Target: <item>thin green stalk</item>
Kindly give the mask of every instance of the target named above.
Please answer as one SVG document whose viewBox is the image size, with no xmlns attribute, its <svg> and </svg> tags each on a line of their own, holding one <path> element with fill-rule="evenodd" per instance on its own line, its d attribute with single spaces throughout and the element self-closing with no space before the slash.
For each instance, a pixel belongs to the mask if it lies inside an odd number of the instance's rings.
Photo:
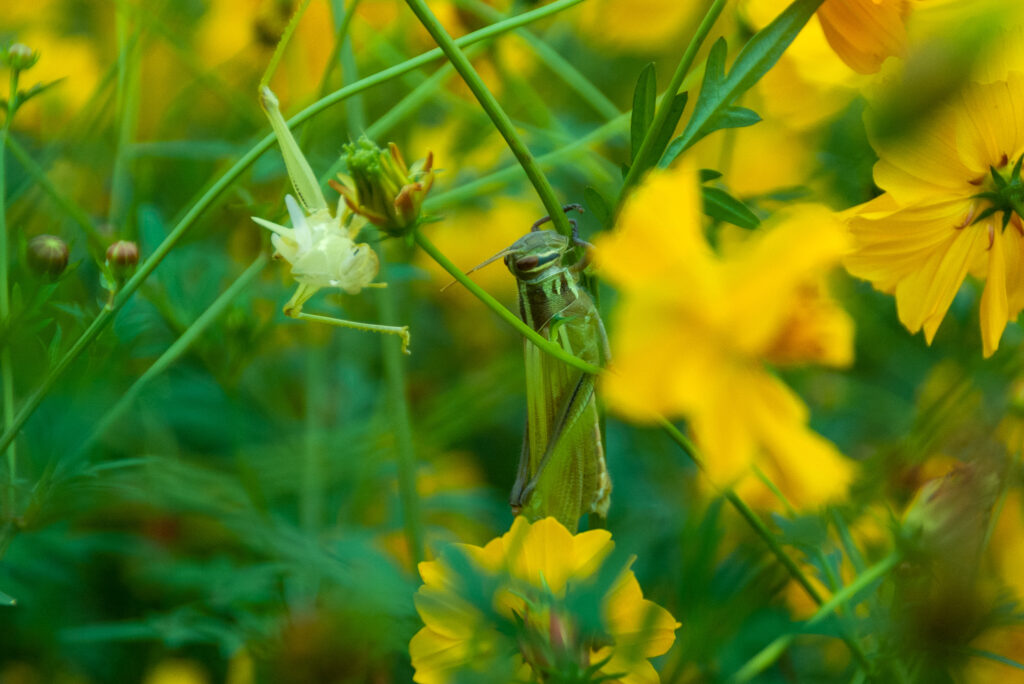
<svg viewBox="0 0 1024 684">
<path fill-rule="evenodd" d="M 811 599 L 820 606 L 826 605 L 823 598 L 797 563 L 785 550 L 771 531 L 762 520 L 735 492 L 728 490 L 723 494 L 727 500 L 761 539 L 790 575 L 793 579 L 797 581 Z M 703 461 L 695 444 L 666 418 L 658 417 L 658 423 L 670 438 L 678 444 L 699 469 L 704 470 Z M 841 636 L 859 663 L 869 673 L 872 665 L 860 644 L 851 636 L 844 634 Z"/>
<path fill-rule="evenodd" d="M 543 40 L 530 31 L 524 29 L 516 32 L 531 48 L 546 66 L 598 113 L 605 119 L 614 119 L 621 114 L 617 106 L 573 65 Z M 506 18 L 503 14 L 480 0 L 457 0 L 456 4 L 489 21 L 498 21 Z"/>
<path fill-rule="evenodd" d="M 515 164 L 448 191 L 428 198 L 424 204 L 424 208 L 430 211 L 436 211 L 444 207 L 455 205 L 481 195 L 491 193 L 520 178 L 523 168 Z M 537 158 L 538 165 L 543 169 L 563 162 L 568 158 L 592 145 L 601 143 L 625 131 L 631 114 L 625 113 L 572 143 Z"/>
<path fill-rule="evenodd" d="M 12 136 L 7 136 L 6 141 L 7 146 L 22 167 L 33 180 L 81 229 L 89 242 L 90 250 L 95 254 L 103 254 L 104 241 L 92 221 L 84 210 L 59 191 L 40 166 L 32 158 L 20 143 Z"/>
<path fill-rule="evenodd" d="M 140 77 L 138 60 L 141 46 L 139 41 L 129 41 L 130 17 L 128 13 L 133 10 L 122 4 L 116 9 L 116 30 L 119 54 L 118 59 L 116 102 L 118 117 L 118 135 L 111 181 L 111 195 L 107 219 L 110 224 L 123 231 L 131 192 L 131 163 L 129 151 L 135 131 L 139 106 Z"/>
<path fill-rule="evenodd" d="M 9 257 L 8 251 L 9 243 L 8 229 L 6 219 L 6 142 L 10 135 L 11 121 L 18 107 L 18 91 L 19 69 L 10 68 L 10 86 L 7 111 L 3 126 L 0 130 L 0 320 L 6 326 L 10 321 L 9 275 L 8 271 Z M 5 432 L 10 432 L 15 422 L 13 372 L 10 345 L 4 345 L 0 357 L 0 382 L 2 386 L 3 422 Z M 7 519 L 13 519 L 17 508 L 15 500 L 16 492 L 17 467 L 16 448 L 12 440 L 0 447 L 0 452 L 6 451 L 9 482 L 4 513 Z"/>
<path fill-rule="evenodd" d="M 340 56 L 342 48 L 347 38 L 351 23 L 361 0 L 352 0 L 344 6 L 344 14 L 336 32 L 335 41 L 325 69 L 321 77 L 317 92 L 319 97 L 323 97 L 327 93 L 330 78 L 336 66 L 340 65 Z"/>
<path fill-rule="evenodd" d="M 108 306 L 103 308 L 92 322 L 47 374 L 37 388 L 26 400 L 0 438 L 0 453 L 5 450 L 57 381 L 85 349 L 92 343 L 113 317 L 205 211 L 275 142 L 274 134 L 269 134 L 257 143 L 203 193 L 151 255 L 141 263 L 135 275 L 121 288 Z M 391 67 L 336 91 L 314 103 L 287 121 L 289 128 L 293 128 L 346 98 L 409 72 L 445 55 L 440 49 L 434 49 L 404 63 Z M 558 12 L 577 4 L 583 0 L 559 0 L 551 4 L 461 37 L 456 43 L 467 45 L 488 39 Z"/>
<path fill-rule="evenodd" d="M 416 243 L 433 259 L 488 307 L 543 351 L 556 358 L 586 373 L 597 374 L 601 372 L 600 368 L 584 361 L 568 353 L 559 345 L 548 340 L 532 329 L 473 281 L 457 267 L 417 229 L 415 235 Z"/>
<path fill-rule="evenodd" d="M 283 56 L 285 50 L 311 0 L 303 0 L 302 4 L 295 10 L 277 44 L 265 71 L 259 83 L 259 90 L 268 86 Z"/>
<path fill-rule="evenodd" d="M 637 155 L 624 180 L 616 206 L 621 206 L 629 190 L 636 182 L 640 173 L 645 167 L 659 133 L 665 124 L 672 107 L 672 103 L 692 65 L 701 46 L 724 8 L 727 0 L 714 0 L 690 42 L 679 62 L 669 85 L 659 103 L 653 120 L 644 137 Z"/>
<path fill-rule="evenodd" d="M 406 359 L 397 341 L 386 337 L 382 339 L 385 375 L 389 388 L 390 400 L 388 404 L 392 412 L 398 471 L 399 494 L 404 530 L 411 557 L 413 570 L 424 558 L 424 536 L 421 509 L 416 479 L 416 456 L 407 390 L 406 371 Z M 380 315 L 385 320 L 399 320 L 397 297 L 393 284 L 380 292 Z"/>
<path fill-rule="evenodd" d="M 325 444 L 323 438 L 323 407 L 326 403 L 328 384 L 328 346 L 317 345 L 312 339 L 317 331 L 308 326 L 307 332 L 311 341 L 306 351 L 305 406 L 305 434 L 299 494 L 299 518 L 302 529 L 311 535 L 318 534 L 323 519 L 324 497 L 323 474 L 324 469 L 323 456 Z"/>
<path fill-rule="evenodd" d="M 93 431 L 82 443 L 79 448 L 79 453 L 85 453 L 115 424 L 132 404 L 146 385 L 153 379 L 163 373 L 195 343 L 212 323 L 220 317 L 234 300 L 259 274 L 268 261 L 268 257 L 262 253 L 214 301 L 146 370 L 121 396 L 119 400 L 98 421 Z"/>
<path fill-rule="evenodd" d="M 519 136 L 510 118 L 487 88 L 469 61 L 423 0 L 405 0 L 407 4 L 444 52 L 473 93 L 509 146 L 534 186 L 556 229 L 565 236 L 571 235 L 571 228 L 552 187 L 533 156 Z"/>
<path fill-rule="evenodd" d="M 863 572 L 852 582 L 839 590 L 826 602 L 819 609 L 805 624 L 805 628 L 810 628 L 821 622 L 840 606 L 848 602 L 855 596 L 876 581 L 882 578 L 902 560 L 898 552 L 894 552 Z M 779 637 L 748 661 L 730 680 L 738 684 L 749 681 L 769 667 L 789 648 L 799 634 L 790 633 Z"/>
</svg>

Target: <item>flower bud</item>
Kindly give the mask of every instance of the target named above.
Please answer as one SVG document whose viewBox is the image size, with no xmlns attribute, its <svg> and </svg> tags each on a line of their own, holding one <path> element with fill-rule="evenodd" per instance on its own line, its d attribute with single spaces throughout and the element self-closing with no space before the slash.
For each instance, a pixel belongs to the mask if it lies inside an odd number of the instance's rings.
<svg viewBox="0 0 1024 684">
<path fill-rule="evenodd" d="M 58 237 L 51 235 L 37 235 L 30 240 L 27 247 L 27 261 L 30 268 L 37 273 L 52 278 L 56 278 L 66 269 L 69 257 L 69 249 L 66 243 Z"/>
<path fill-rule="evenodd" d="M 17 70 L 25 70 L 33 66 L 38 60 L 40 55 L 29 47 L 21 43 L 14 43 L 8 48 L 5 60 L 12 69 Z"/>
<path fill-rule="evenodd" d="M 339 174 L 340 183 L 332 180 L 331 185 L 340 193 L 351 210 L 365 217 L 389 236 L 398 237 L 406 234 L 420 222 L 422 204 L 433 183 L 434 178 L 432 153 L 408 168 L 397 147 L 392 142 L 386 151 L 364 136 L 356 143 L 346 144 L 343 154 L 350 175 Z"/>
<path fill-rule="evenodd" d="M 122 240 L 111 244 L 106 251 L 106 264 L 112 276 L 119 282 L 124 281 L 133 274 L 139 259 L 139 251 L 136 243 Z"/>
</svg>

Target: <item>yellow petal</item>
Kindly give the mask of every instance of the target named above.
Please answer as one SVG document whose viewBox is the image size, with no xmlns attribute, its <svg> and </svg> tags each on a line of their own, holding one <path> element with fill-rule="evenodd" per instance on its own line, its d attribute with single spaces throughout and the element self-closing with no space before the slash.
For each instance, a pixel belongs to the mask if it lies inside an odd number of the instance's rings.
<svg viewBox="0 0 1024 684">
<path fill-rule="evenodd" d="M 971 84 L 958 100 L 957 115 L 956 142 L 961 159 L 976 176 L 986 178 L 991 166 L 999 167 L 1011 164 L 1020 156 L 1024 133 L 1021 129 L 1024 124 L 1024 74 L 1014 73 L 1009 75 L 1007 80 L 981 85 Z"/>
<path fill-rule="evenodd" d="M 666 279 L 691 278 L 691 287 L 700 288 L 713 255 L 702 232 L 701 203 L 697 173 L 691 161 L 685 161 L 670 170 L 651 172 L 635 190 L 625 204 L 614 229 L 595 240 L 594 263 L 601 275 L 624 290 L 663 285 Z"/>
<path fill-rule="evenodd" d="M 818 16 L 826 37 L 839 56 L 852 68 L 861 73 L 875 73 L 885 59 L 890 56 L 902 56 L 906 49 L 906 33 L 905 20 L 910 11 L 909 0 L 826 0 L 818 10 Z"/>
<path fill-rule="evenodd" d="M 992 355 L 998 347 L 999 341 L 1009 319 L 1006 282 L 1006 262 L 1004 254 L 1004 237 L 1002 231 L 994 223 L 994 218 L 986 222 L 985 229 L 992 231 L 992 244 L 989 250 L 989 268 L 980 308 L 980 320 L 984 354 L 986 358 Z"/>
</svg>

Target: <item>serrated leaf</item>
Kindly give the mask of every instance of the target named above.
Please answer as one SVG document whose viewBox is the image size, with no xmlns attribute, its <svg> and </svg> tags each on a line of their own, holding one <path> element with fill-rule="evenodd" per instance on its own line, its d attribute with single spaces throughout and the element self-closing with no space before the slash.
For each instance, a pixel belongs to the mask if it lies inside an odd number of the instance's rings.
<svg viewBox="0 0 1024 684">
<path fill-rule="evenodd" d="M 733 64 L 727 77 L 724 72 L 725 48 L 724 39 L 720 39 L 713 47 L 709 55 L 700 95 L 693 113 L 682 134 L 671 143 L 659 163 L 662 168 L 666 167 L 708 131 L 712 121 L 726 111 L 739 96 L 755 84 L 774 65 L 824 0 L 794 0 L 776 19 L 756 34 L 746 43 Z"/>
<path fill-rule="evenodd" d="M 611 220 L 611 212 L 608 204 L 602 195 L 593 187 L 587 186 L 584 191 L 584 203 L 589 211 L 603 228 L 607 228 L 610 224 Z"/>
<path fill-rule="evenodd" d="M 705 214 L 717 220 L 724 221 L 746 229 L 754 229 L 759 225 L 760 221 L 756 215 L 742 202 L 720 188 L 704 186 L 702 190 Z"/>
<path fill-rule="evenodd" d="M 710 169 L 701 169 L 699 173 L 700 177 L 700 182 L 705 183 L 722 177 L 722 173 L 718 171 Z"/>
<path fill-rule="evenodd" d="M 635 161 L 645 136 L 653 121 L 655 115 L 657 92 L 655 67 L 653 63 L 648 63 L 641 72 L 636 84 L 634 92 L 631 122 L 631 161 Z"/>
</svg>

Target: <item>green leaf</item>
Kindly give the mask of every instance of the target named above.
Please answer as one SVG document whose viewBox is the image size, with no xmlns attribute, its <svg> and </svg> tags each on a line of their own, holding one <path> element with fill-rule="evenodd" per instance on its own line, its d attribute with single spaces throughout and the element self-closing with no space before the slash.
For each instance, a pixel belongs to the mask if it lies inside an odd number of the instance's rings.
<svg viewBox="0 0 1024 684">
<path fill-rule="evenodd" d="M 24 104 L 34 97 L 41 94 L 65 80 L 63 77 L 47 83 L 37 83 L 27 90 L 23 91 L 19 91 L 17 106 L 19 108 Z"/>
<path fill-rule="evenodd" d="M 593 187 L 587 186 L 584 191 L 584 203 L 589 211 L 603 228 L 609 227 L 611 222 L 611 213 L 608 203 L 600 193 Z"/>
<path fill-rule="evenodd" d="M 634 92 L 631 122 L 631 161 L 635 161 L 645 136 L 653 121 L 655 113 L 657 92 L 655 68 L 653 63 L 649 63 L 641 72 L 636 84 Z"/>
<path fill-rule="evenodd" d="M 699 173 L 700 175 L 700 182 L 705 183 L 722 177 L 722 173 L 718 171 L 710 169 L 701 169 Z"/>
<path fill-rule="evenodd" d="M 657 135 L 649 156 L 650 162 L 645 161 L 636 163 L 644 163 L 645 169 L 653 164 L 653 160 L 659 159 L 669 143 L 688 101 L 688 92 L 675 94 L 668 115 Z"/>
<path fill-rule="evenodd" d="M 715 119 L 724 115 L 739 96 L 755 84 L 778 60 L 789 45 L 821 4 L 824 0 L 795 0 L 776 19 L 750 39 L 740 52 L 727 76 L 724 69 L 726 48 L 724 39 L 720 39 L 712 48 L 708 58 L 702 89 L 693 113 L 682 134 L 672 142 L 659 164 L 663 168 L 671 164 L 678 156 L 708 132 L 722 127 L 715 124 Z"/>
<path fill-rule="evenodd" d="M 733 197 L 725 191 L 719 188 L 704 186 L 702 190 L 705 214 L 717 220 L 728 222 L 746 229 L 755 229 L 760 222 L 757 216 L 741 201 Z"/>
<path fill-rule="evenodd" d="M 17 603 L 15 598 L 1 591 L 0 592 L 0 606 L 13 606 Z"/>
</svg>

